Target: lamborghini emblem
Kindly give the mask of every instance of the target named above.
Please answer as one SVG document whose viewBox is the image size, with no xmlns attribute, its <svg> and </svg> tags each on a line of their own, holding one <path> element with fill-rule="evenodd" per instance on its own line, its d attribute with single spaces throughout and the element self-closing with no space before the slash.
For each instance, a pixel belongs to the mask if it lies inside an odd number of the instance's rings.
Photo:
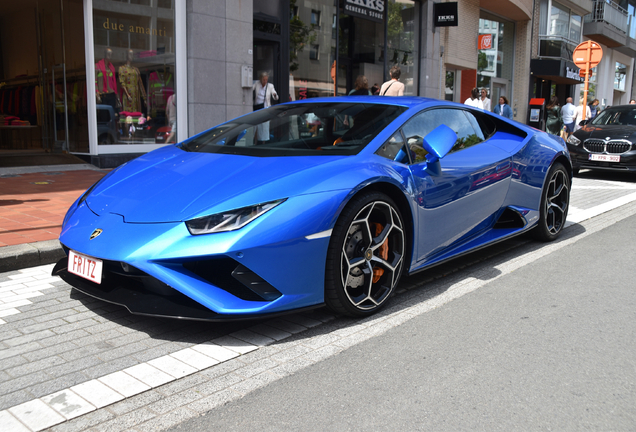
<svg viewBox="0 0 636 432">
<path fill-rule="evenodd" d="M 90 236 L 90 239 L 88 240 L 92 240 L 99 236 L 103 231 L 102 229 L 98 228 L 94 230 Z"/>
</svg>

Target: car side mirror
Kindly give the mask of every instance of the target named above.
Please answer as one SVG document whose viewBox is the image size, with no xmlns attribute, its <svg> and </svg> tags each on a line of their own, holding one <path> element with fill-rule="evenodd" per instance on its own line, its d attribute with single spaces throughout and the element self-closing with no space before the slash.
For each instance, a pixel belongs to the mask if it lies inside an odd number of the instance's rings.
<svg viewBox="0 0 636 432">
<path fill-rule="evenodd" d="M 443 124 L 442 124 L 429 133 L 422 140 L 421 147 L 427 152 L 426 157 L 426 171 L 433 175 L 439 175 L 441 172 L 441 168 L 439 160 L 448 154 L 457 141 L 457 134 L 449 127 Z"/>
</svg>

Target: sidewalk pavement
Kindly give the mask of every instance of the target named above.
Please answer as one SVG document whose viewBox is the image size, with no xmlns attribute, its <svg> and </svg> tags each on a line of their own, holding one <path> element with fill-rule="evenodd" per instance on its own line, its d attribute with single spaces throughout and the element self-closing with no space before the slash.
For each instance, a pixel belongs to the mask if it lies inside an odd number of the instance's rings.
<svg viewBox="0 0 636 432">
<path fill-rule="evenodd" d="M 94 183 L 105 175 L 109 170 L 101 170 L 90 164 L 76 164 L 72 165 L 53 165 L 11 168 L 0 168 L 0 272 L 16 270 L 55 262 L 65 255 L 58 241 L 62 221 L 67 210 L 74 201 Z"/>
</svg>

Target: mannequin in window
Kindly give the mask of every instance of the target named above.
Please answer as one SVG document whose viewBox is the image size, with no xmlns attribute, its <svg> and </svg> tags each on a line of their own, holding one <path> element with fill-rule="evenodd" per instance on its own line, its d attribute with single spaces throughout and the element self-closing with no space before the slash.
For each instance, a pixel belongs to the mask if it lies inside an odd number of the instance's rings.
<svg viewBox="0 0 636 432">
<path fill-rule="evenodd" d="M 118 97 L 117 82 L 115 72 L 115 68 L 111 61 L 112 57 L 112 51 L 110 48 L 106 48 L 104 52 L 104 57 L 96 63 L 95 67 L 96 79 L 95 83 L 96 87 L 96 100 L 98 104 L 104 104 L 112 106 L 116 112 L 120 111 L 121 104 Z"/>
<path fill-rule="evenodd" d="M 153 117 L 161 117 L 165 115 L 165 109 L 168 99 L 174 92 L 174 77 L 170 70 L 170 66 L 165 66 L 164 68 L 150 73 L 149 78 L 149 103 L 150 115 Z"/>
<path fill-rule="evenodd" d="M 122 89 L 122 95 L 123 111 L 132 112 L 141 112 L 142 108 L 141 106 L 140 95 L 146 104 L 147 106 L 147 100 L 145 91 L 138 68 L 132 66 L 132 62 L 134 55 L 133 50 L 128 50 L 126 64 L 119 67 L 118 71 L 119 75 L 119 83 Z"/>
</svg>

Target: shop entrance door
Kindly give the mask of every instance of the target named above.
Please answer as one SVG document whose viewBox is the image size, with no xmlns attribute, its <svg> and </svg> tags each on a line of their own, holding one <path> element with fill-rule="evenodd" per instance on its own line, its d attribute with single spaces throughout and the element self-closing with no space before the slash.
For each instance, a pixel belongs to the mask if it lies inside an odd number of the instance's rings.
<svg viewBox="0 0 636 432">
<path fill-rule="evenodd" d="M 68 132 L 69 128 L 68 105 L 68 100 L 66 76 L 66 68 L 64 64 L 59 64 L 51 67 L 50 76 L 50 84 L 45 87 L 49 88 L 51 98 L 53 102 L 51 106 L 52 121 L 50 126 L 52 129 L 51 143 L 53 152 L 69 152 L 69 141 Z"/>
<path fill-rule="evenodd" d="M 499 79 L 497 78 L 492 78 L 491 85 L 492 85 L 491 96 L 491 104 L 492 110 L 499 102 L 499 98 L 504 95 L 509 101 L 512 105 L 511 97 L 510 99 L 508 80 Z"/>
</svg>

